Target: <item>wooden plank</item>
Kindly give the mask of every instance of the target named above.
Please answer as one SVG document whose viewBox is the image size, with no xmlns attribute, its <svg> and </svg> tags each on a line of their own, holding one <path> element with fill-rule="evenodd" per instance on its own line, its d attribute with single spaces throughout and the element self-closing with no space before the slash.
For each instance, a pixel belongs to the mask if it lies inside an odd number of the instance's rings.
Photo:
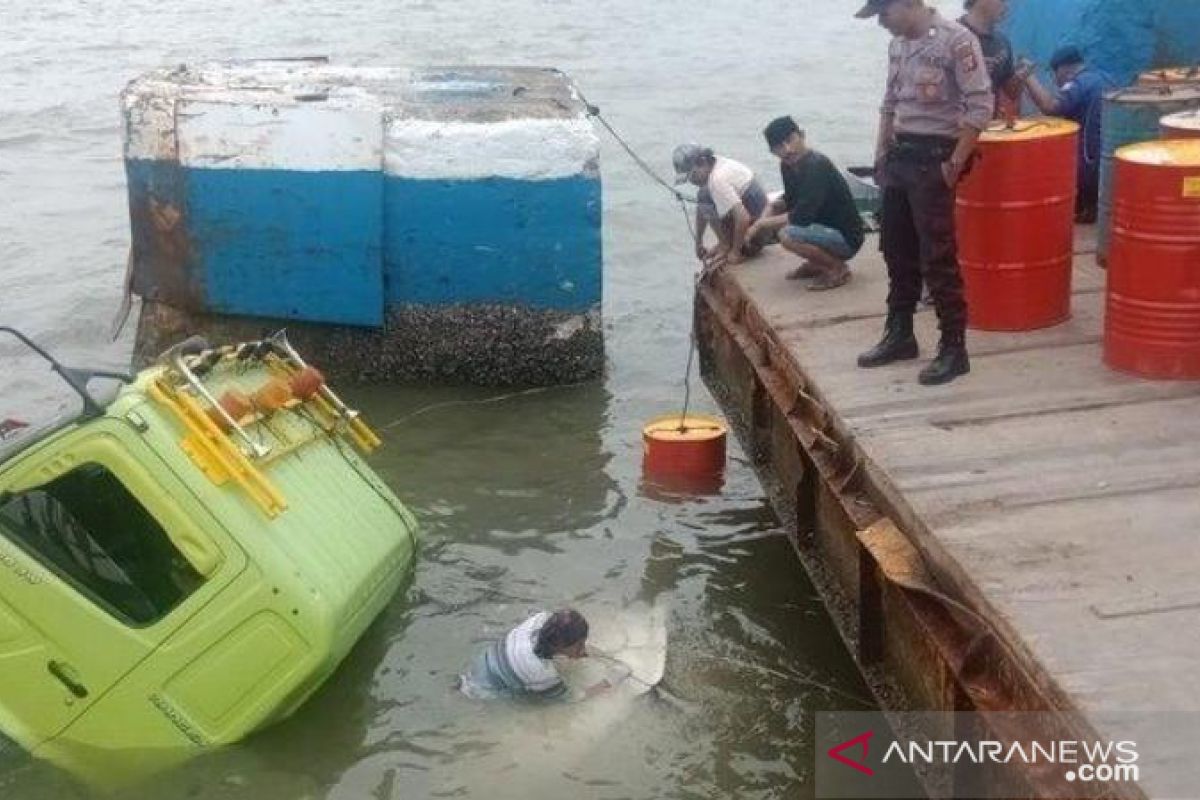
<svg viewBox="0 0 1200 800">
<path fill-rule="evenodd" d="M 917 328 L 924 358 L 875 370 L 858 369 L 855 356 L 877 341 L 885 312 L 886 271 L 872 241 L 855 262 L 853 282 L 833 292 L 812 293 L 783 277 L 796 261 L 778 248 L 736 269 L 732 276 L 812 383 L 811 387 L 855 441 L 880 492 L 913 523 L 908 533 L 993 616 L 993 622 L 1100 731 L 1143 743 L 1143 787 L 1153 796 L 1178 792 L 1178 770 L 1169 769 L 1181 729 L 1195 741 L 1200 735 L 1200 714 L 1169 727 L 1169 737 L 1147 709 L 1189 709 L 1200 705 L 1200 592 L 1195 581 L 1200 559 L 1200 446 L 1200 382 L 1150 382 L 1111 371 L 1102 364 L 1103 274 L 1095 265 L 1087 235 L 1078 241 L 1071 320 L 1051 329 L 1019 333 L 969 332 L 973 374 L 944 387 L 919 387 L 915 375 L 936 348 L 936 321 L 930 309 L 918 313 Z"/>
</svg>

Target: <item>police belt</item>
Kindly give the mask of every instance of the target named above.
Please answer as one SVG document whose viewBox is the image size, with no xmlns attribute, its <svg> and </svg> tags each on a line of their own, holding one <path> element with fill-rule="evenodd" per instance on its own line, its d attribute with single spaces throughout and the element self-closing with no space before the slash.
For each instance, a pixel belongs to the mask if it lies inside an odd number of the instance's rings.
<svg viewBox="0 0 1200 800">
<path fill-rule="evenodd" d="M 901 161 L 923 163 L 940 163 L 950 158 L 957 145 L 957 140 L 948 137 L 929 135 L 907 134 L 898 134 L 889 152 L 889 157 Z"/>
</svg>

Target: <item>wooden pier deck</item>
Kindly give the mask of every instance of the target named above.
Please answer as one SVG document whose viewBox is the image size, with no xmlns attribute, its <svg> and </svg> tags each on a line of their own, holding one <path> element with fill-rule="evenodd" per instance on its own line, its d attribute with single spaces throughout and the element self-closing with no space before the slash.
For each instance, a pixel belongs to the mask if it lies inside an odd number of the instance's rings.
<svg viewBox="0 0 1200 800">
<path fill-rule="evenodd" d="M 857 368 L 855 356 L 878 340 L 885 311 L 886 271 L 872 238 L 853 264 L 854 280 L 834 292 L 812 292 L 783 276 L 796 260 L 778 248 L 718 276 L 697 293 L 697 312 L 705 375 L 738 427 L 783 514 L 796 514 L 797 545 L 868 677 L 881 664 L 912 707 L 965 710 L 993 705 L 1015 709 L 1050 708 L 1074 711 L 1100 736 L 1139 742 L 1140 788 L 1115 787 L 1120 796 L 1200 797 L 1195 755 L 1200 737 L 1200 383 L 1147 381 L 1113 372 L 1101 363 L 1104 273 L 1095 265 L 1089 230 L 1078 234 L 1071 320 L 1054 328 L 1024 333 L 968 333 L 973 373 L 945 387 L 921 387 L 915 376 L 937 347 L 936 319 L 931 308 L 917 315 L 922 359 L 871 370 Z M 912 545 L 946 604 L 888 585 L 886 564 L 874 564 L 858 530 L 886 517 Z M 982 661 L 967 652 L 971 613 L 978 614 L 994 640 Z"/>
</svg>

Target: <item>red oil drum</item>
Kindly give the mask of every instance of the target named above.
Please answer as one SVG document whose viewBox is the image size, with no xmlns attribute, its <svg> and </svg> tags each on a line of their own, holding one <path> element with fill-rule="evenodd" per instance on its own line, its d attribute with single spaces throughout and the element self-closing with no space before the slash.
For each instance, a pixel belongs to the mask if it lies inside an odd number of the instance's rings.
<svg viewBox="0 0 1200 800">
<path fill-rule="evenodd" d="M 644 454 L 643 469 L 647 475 L 705 478 L 720 475 L 724 469 L 726 449 L 727 427 L 720 419 L 703 415 L 691 414 L 684 417 L 675 414 L 657 417 L 643 427 Z"/>
<path fill-rule="evenodd" d="M 1149 142 L 1126 146 L 1117 151 L 1112 242 L 1108 276 L 1104 350 L 1105 362 L 1115 369 L 1157 379 L 1200 379 L 1200 139 Z"/>
<path fill-rule="evenodd" d="M 1167 139 L 1177 139 L 1200 138 L 1200 110 L 1192 110 L 1171 114 L 1163 117 L 1160 122 L 1162 138 Z"/>
<path fill-rule="evenodd" d="M 1048 118 L 1016 120 L 1012 126 L 992 126 L 981 135 L 975 163 L 958 188 L 956 202 L 958 250 L 968 306 L 968 326 L 980 330 L 1013 331 L 1037 329 L 1060 323 L 1069 317 L 1073 255 L 1073 237 L 1078 125 L 1070 121 Z"/>
</svg>

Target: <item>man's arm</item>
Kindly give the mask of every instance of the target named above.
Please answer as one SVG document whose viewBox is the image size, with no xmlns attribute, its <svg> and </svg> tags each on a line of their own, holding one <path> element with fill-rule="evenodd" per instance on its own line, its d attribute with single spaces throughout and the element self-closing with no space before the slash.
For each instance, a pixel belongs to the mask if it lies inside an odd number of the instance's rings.
<svg viewBox="0 0 1200 800">
<path fill-rule="evenodd" d="M 943 176 L 948 186 L 953 187 L 957 184 L 970 158 L 976 147 L 981 131 L 969 125 L 964 125 L 960 130 L 955 148 L 949 160 L 942 164 Z"/>
<path fill-rule="evenodd" d="M 1023 88 L 1028 89 L 1033 104 L 1044 114 L 1062 115 L 1062 105 L 1061 98 L 1044 86 L 1037 76 L 1037 65 L 1023 56 L 1016 61 L 1015 78 Z"/>
<path fill-rule="evenodd" d="M 883 111 L 880 116 L 875 153 L 876 183 L 882 185 L 881 169 L 883 162 L 895 139 L 895 117 L 894 112 Z"/>
<path fill-rule="evenodd" d="M 1003 84 L 997 99 L 997 108 L 1004 112 L 1001 116 L 1016 118 L 1020 114 L 1021 99 L 1024 89 L 1024 84 L 1022 80 L 1014 75 Z"/>
<path fill-rule="evenodd" d="M 787 189 L 788 182 L 785 168 L 781 165 L 780 172 L 784 190 L 779 196 L 770 201 L 760 218 L 752 225 L 747 233 L 747 238 L 752 238 L 764 232 L 775 232 L 786 226 L 788 222 L 788 213 L 791 202 Z"/>
<path fill-rule="evenodd" d="M 708 252 L 703 243 L 704 238 L 707 228 L 707 220 L 697 207 L 695 215 L 695 253 L 697 257 L 702 260 L 708 256 Z"/>
<path fill-rule="evenodd" d="M 737 264 L 743 261 L 742 248 L 746 240 L 748 231 L 751 226 L 751 219 L 748 212 L 740 202 L 730 212 L 733 218 L 732 233 L 731 241 L 729 246 L 728 263 Z"/>
<path fill-rule="evenodd" d="M 1020 114 L 1020 100 L 1023 89 L 1023 83 L 1017 73 L 1017 67 L 1011 45 L 1007 38 L 998 34 L 1001 50 L 999 61 L 992 76 L 993 86 L 996 96 L 996 117 L 1006 121 L 1015 119 Z"/>
<path fill-rule="evenodd" d="M 1042 113 L 1049 115 L 1057 115 L 1061 114 L 1059 98 L 1044 86 L 1032 71 L 1018 73 L 1029 92 L 1031 98 Z"/>
<path fill-rule="evenodd" d="M 750 228 L 747 232 L 747 238 L 752 238 L 762 233 L 768 233 L 778 231 L 787 225 L 789 220 L 788 214 L 785 209 L 782 213 L 760 217 Z"/>
<path fill-rule="evenodd" d="M 880 108 L 880 115 L 875 154 L 876 182 L 881 183 L 881 169 L 884 159 L 894 142 L 895 136 L 895 114 L 899 96 L 900 59 L 897 50 L 897 45 L 894 40 L 889 48 L 889 70 L 883 99 Z"/>
<path fill-rule="evenodd" d="M 974 35 L 964 31 L 962 37 L 953 44 L 954 75 L 963 96 L 965 108 L 955 148 L 951 156 L 943 165 L 943 175 L 947 184 L 952 187 L 956 185 L 977 144 L 980 134 L 991 121 L 995 108 L 995 99 L 992 89 L 991 79 L 987 72 L 980 42 Z"/>
</svg>

